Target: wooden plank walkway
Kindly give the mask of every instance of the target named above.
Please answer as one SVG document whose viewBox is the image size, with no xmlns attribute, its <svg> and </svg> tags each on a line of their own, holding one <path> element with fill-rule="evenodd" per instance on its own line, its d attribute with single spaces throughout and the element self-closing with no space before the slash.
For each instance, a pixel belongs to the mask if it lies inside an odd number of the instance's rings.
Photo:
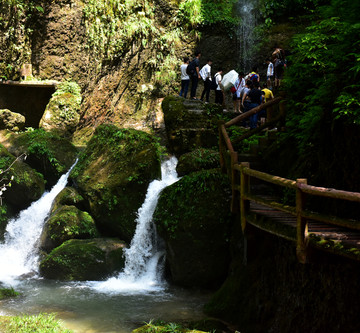
<svg viewBox="0 0 360 333">
<path fill-rule="evenodd" d="M 353 230 L 319 222 L 312 220 L 308 220 L 308 228 L 307 235 L 310 247 L 345 256 L 352 259 L 360 260 L 360 231 Z M 291 214 L 280 211 L 274 208 L 264 206 L 254 202 L 250 202 L 250 208 L 246 216 L 247 222 L 248 223 L 264 231 L 288 240 L 296 242 L 297 218 Z"/>
</svg>

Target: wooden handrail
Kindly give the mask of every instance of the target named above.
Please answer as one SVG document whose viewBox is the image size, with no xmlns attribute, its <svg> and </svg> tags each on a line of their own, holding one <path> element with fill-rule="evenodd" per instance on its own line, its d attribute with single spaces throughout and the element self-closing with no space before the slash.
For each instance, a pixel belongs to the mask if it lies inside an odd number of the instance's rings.
<svg viewBox="0 0 360 333">
<path fill-rule="evenodd" d="M 246 119 L 255 114 L 268 107 L 278 103 L 282 100 L 282 97 L 277 97 L 273 99 L 256 107 L 234 118 L 226 123 L 225 122 L 225 127 L 229 127 Z"/>
<path fill-rule="evenodd" d="M 310 211 L 305 208 L 305 202 L 308 195 L 310 195 L 356 202 L 360 202 L 360 193 L 308 185 L 306 179 L 301 179 L 293 180 L 273 175 L 250 168 L 250 164 L 247 162 L 238 163 L 237 153 L 234 149 L 226 129 L 228 127 L 234 125 L 267 107 L 280 102 L 282 98 L 278 97 L 247 112 L 242 114 L 228 122 L 219 124 L 219 129 L 220 159 L 222 168 L 225 172 L 228 167 L 228 173 L 231 177 L 232 197 L 231 209 L 233 213 L 240 208 L 240 214 L 241 226 L 244 233 L 246 232 L 247 215 L 249 217 L 250 201 L 288 213 L 296 217 L 297 224 L 296 233 L 296 250 L 299 261 L 303 263 L 307 262 L 308 234 L 308 220 L 320 221 L 324 223 L 355 230 L 360 230 L 360 221 L 349 219 L 338 218 L 331 215 L 322 214 Z M 250 182 L 251 176 L 268 183 L 295 190 L 296 194 L 296 201 L 294 206 L 286 205 L 251 193 Z M 250 131 L 239 138 L 241 140 L 254 134 L 257 131 Z M 259 131 L 269 126 L 270 122 L 263 125 Z M 230 155 L 230 163 L 225 163 L 225 158 Z M 240 206 L 236 208 L 236 200 L 239 200 Z M 289 239 L 288 235 L 283 235 L 279 234 L 279 236 Z M 283 111 L 276 121 L 285 115 Z"/>
<path fill-rule="evenodd" d="M 221 124 L 220 126 L 220 130 L 224 139 L 224 141 L 228 150 L 231 152 L 235 152 L 230 139 L 227 132 L 224 124 Z"/>
<path fill-rule="evenodd" d="M 259 171 L 250 168 L 242 165 L 235 165 L 234 168 L 239 171 L 241 171 L 248 175 L 267 182 L 278 185 L 286 187 L 296 189 L 296 181 L 272 175 Z"/>
<path fill-rule="evenodd" d="M 342 190 L 339 190 L 331 188 L 318 187 L 310 185 L 304 184 L 299 184 L 300 189 L 305 193 L 313 195 L 331 198 L 340 199 L 349 201 L 360 202 L 360 193 L 356 192 L 350 192 Z"/>
</svg>

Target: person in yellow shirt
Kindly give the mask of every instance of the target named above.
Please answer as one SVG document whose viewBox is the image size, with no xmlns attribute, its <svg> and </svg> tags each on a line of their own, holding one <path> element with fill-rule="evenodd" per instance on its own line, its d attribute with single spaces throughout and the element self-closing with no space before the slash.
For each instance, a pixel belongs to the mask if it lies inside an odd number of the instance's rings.
<svg viewBox="0 0 360 333">
<path fill-rule="evenodd" d="M 267 84 L 265 83 L 264 82 L 263 87 L 262 91 L 264 92 L 265 99 L 265 102 L 268 102 L 269 100 L 274 98 L 273 93 L 270 89 L 267 88 Z"/>
<path fill-rule="evenodd" d="M 269 89 L 268 90 L 267 85 L 265 82 L 263 85 L 262 93 L 263 92 L 265 99 L 265 103 L 269 101 L 274 98 L 273 92 Z M 272 117 L 272 108 L 271 106 L 267 108 L 266 109 L 266 117 L 267 121 L 270 121 Z"/>
</svg>

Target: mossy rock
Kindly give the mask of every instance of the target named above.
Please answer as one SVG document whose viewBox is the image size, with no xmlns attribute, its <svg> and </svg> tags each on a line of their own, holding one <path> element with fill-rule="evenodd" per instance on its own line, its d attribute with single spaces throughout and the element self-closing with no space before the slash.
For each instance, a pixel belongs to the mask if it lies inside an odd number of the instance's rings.
<svg viewBox="0 0 360 333">
<path fill-rule="evenodd" d="M 65 137 L 70 137 L 75 131 L 80 119 L 80 108 L 81 100 L 80 87 L 74 82 L 63 82 L 58 87 L 58 88 L 51 98 L 39 123 L 39 127 L 47 131 L 50 131 Z"/>
<path fill-rule="evenodd" d="M 75 161 L 77 153 L 76 149 L 68 140 L 64 139 L 53 133 L 46 132 L 42 129 L 32 131 L 8 136 L 7 143 L 10 153 L 17 155 L 25 152 L 28 156 L 26 162 L 34 169 L 42 174 L 47 182 L 47 187 L 51 187 L 57 182 L 61 175 L 67 171 Z"/>
<path fill-rule="evenodd" d="M 144 200 L 149 183 L 153 180 L 160 177 L 161 172 L 159 155 L 157 142 L 152 136 L 144 132 L 131 129 L 120 129 L 113 125 L 101 125 L 96 130 L 70 176 L 74 181 L 81 195 L 86 199 L 91 215 L 95 218 L 100 231 L 107 234 L 121 238 L 128 242 L 132 239 L 136 226 L 135 220 L 137 216 L 137 212 Z"/>
<path fill-rule="evenodd" d="M 18 113 L 12 112 L 10 110 L 6 109 L 1 109 L 0 112 L 0 129 L 7 129 L 11 131 L 19 131 L 23 129 L 25 125 L 25 117 L 22 115 Z"/>
<path fill-rule="evenodd" d="M 85 240 L 73 239 L 67 241 L 60 246 L 51 251 L 40 263 L 40 274 L 44 277 L 49 279 L 66 280 L 76 280 L 80 281 L 91 280 L 102 280 L 121 270 L 124 266 L 124 262 L 123 251 L 126 246 L 124 242 L 117 239 L 113 239 L 97 238 L 98 239 Z"/>
<path fill-rule="evenodd" d="M 204 104 L 199 101 L 189 101 L 177 96 L 167 96 L 162 103 L 162 107 L 169 149 L 173 153 L 177 156 L 201 147 L 210 148 L 218 145 L 218 128 L 217 124 L 219 115 L 222 114 L 222 108 L 215 104 Z"/>
<path fill-rule="evenodd" d="M 211 169 L 220 167 L 220 161 L 219 152 L 211 149 L 200 148 L 191 152 L 181 155 L 176 169 L 179 176 L 183 176 L 192 172 L 198 171 L 206 169 Z"/>
<path fill-rule="evenodd" d="M 231 191 L 228 178 L 217 169 L 212 169 L 193 173 L 185 176 L 176 183 L 163 190 L 153 217 L 159 234 L 166 241 L 167 261 L 172 281 L 176 284 L 189 287 L 210 288 L 216 288 L 223 282 L 226 276 L 229 262 L 229 236 L 231 225 L 230 202 Z"/>
<path fill-rule="evenodd" d="M 15 163 L 16 157 L 9 153 L 3 145 L 0 145 L 0 170 L 7 170 L 10 166 L 10 169 L 3 174 L 3 184 L 11 183 L 11 186 L 7 186 L 7 188 L 3 195 L 4 197 L 4 201 L 13 207 L 14 211 L 19 211 L 27 207 L 34 201 L 40 198 L 44 192 L 45 186 L 44 180 L 42 175 L 31 168 L 28 164 L 24 163 L 22 158 L 18 159 Z"/>
<path fill-rule="evenodd" d="M 51 213 L 53 213 L 57 210 L 63 205 L 74 206 L 80 209 L 81 210 L 85 210 L 85 200 L 77 191 L 74 187 L 65 187 L 56 197 L 52 204 Z"/>
<path fill-rule="evenodd" d="M 99 234 L 96 228 L 93 218 L 86 212 L 80 210 L 74 206 L 66 206 L 66 205 L 59 208 L 51 214 L 44 227 L 40 240 L 40 247 L 44 250 L 48 252 L 59 246 L 67 240 L 72 239 L 85 239 L 99 237 Z"/>
</svg>

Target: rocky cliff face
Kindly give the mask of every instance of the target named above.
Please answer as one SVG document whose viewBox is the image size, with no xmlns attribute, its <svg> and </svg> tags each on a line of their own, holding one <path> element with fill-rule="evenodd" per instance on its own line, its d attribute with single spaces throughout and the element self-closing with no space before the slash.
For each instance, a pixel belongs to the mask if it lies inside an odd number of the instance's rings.
<svg viewBox="0 0 360 333">
<path fill-rule="evenodd" d="M 76 81 L 82 88 L 83 102 L 81 108 L 81 123 L 75 136 L 79 142 L 87 129 L 91 129 L 104 122 L 112 122 L 121 126 L 139 129 L 157 128 L 162 124 L 161 99 L 168 94 L 177 93 L 179 86 L 179 68 L 183 56 L 191 56 L 195 48 L 199 47 L 203 49 L 202 64 L 209 57 L 214 59 L 214 70 L 221 65 L 229 70 L 236 67 L 237 58 L 234 43 L 225 30 L 218 26 L 205 32 L 202 39 L 180 23 L 178 15 L 179 5 L 177 1 L 150 0 L 137 3 L 124 2 L 120 7 L 116 8 L 108 1 L 55 0 L 55 1 L 41 1 L 35 6 L 29 2 L 21 9 L 6 2 L 0 5 L 0 31 L 4 32 L 0 42 L 0 66 L 1 74 L 8 79 L 18 79 L 22 63 L 32 63 L 34 77 L 43 80 L 52 79 L 61 81 L 66 80 Z M 12 28 L 14 33 L 8 37 L 5 32 Z"/>
</svg>

